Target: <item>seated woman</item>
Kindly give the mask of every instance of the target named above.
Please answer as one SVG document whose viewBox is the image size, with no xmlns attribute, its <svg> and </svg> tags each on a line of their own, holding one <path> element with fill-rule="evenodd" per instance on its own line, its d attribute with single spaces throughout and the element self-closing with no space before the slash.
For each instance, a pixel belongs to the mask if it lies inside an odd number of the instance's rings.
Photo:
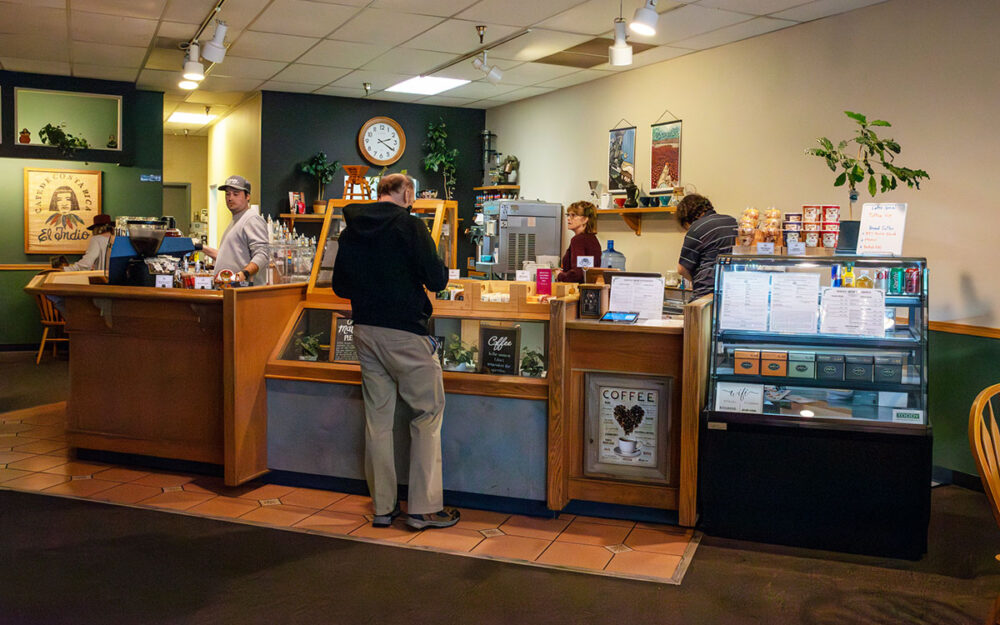
<svg viewBox="0 0 1000 625">
<path fill-rule="evenodd" d="M 688 194 L 680 201 L 676 209 L 676 218 L 686 233 L 679 259 L 678 272 L 693 284 L 693 299 L 712 293 L 714 289 L 715 271 L 715 262 L 718 255 L 732 252 L 737 233 L 737 220 L 731 216 L 716 213 L 712 204 L 708 198 L 697 194 Z"/>
<path fill-rule="evenodd" d="M 567 228 L 575 233 L 562 260 L 561 267 L 562 271 L 558 274 L 556 280 L 562 282 L 571 282 L 580 283 L 584 281 L 584 269 L 578 266 L 578 260 L 581 256 L 586 257 L 592 257 L 593 263 L 589 266 L 601 267 L 601 246 L 596 236 L 597 224 L 596 205 L 586 201 L 580 201 L 572 204 L 566 209 Z"/>
<path fill-rule="evenodd" d="M 103 270 L 107 268 L 107 259 L 113 238 L 114 226 L 111 217 L 105 214 L 99 214 L 94 216 L 92 225 L 87 228 L 92 232 L 87 249 L 82 258 L 78 261 L 65 267 L 65 271 Z"/>
</svg>

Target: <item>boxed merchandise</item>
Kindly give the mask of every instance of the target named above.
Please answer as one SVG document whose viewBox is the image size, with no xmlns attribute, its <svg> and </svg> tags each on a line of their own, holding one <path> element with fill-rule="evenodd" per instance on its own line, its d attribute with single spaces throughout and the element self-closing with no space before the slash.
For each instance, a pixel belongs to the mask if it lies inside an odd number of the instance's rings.
<svg viewBox="0 0 1000 625">
<path fill-rule="evenodd" d="M 816 359 L 816 378 L 828 380 L 844 380 L 844 356 L 837 354 L 817 354 Z"/>
<path fill-rule="evenodd" d="M 877 382 L 902 383 L 903 355 L 896 355 L 883 355 L 875 356 L 874 361 L 874 380 Z"/>
<path fill-rule="evenodd" d="M 760 352 L 755 350 L 734 350 L 734 372 L 738 374 L 749 375 L 759 375 L 760 371 Z"/>
<path fill-rule="evenodd" d="M 845 357 L 845 380 L 872 382 L 873 378 L 873 357 L 870 355 L 849 355 Z"/>
<path fill-rule="evenodd" d="M 788 377 L 805 378 L 811 379 L 815 378 L 815 354 L 812 352 L 788 352 Z"/>
<path fill-rule="evenodd" d="M 768 376 L 776 376 L 783 377 L 787 375 L 788 353 L 783 351 L 762 351 L 760 354 L 760 367 L 761 375 Z"/>
</svg>

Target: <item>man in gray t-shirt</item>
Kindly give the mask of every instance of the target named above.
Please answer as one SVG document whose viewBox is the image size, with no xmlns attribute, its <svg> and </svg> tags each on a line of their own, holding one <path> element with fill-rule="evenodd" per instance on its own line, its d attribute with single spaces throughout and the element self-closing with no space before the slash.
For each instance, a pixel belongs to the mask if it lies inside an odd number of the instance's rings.
<svg viewBox="0 0 1000 625">
<path fill-rule="evenodd" d="M 219 248 L 204 247 L 202 251 L 216 260 L 215 267 L 216 275 L 227 268 L 235 274 L 238 282 L 252 281 L 256 284 L 263 284 L 263 274 L 258 274 L 267 267 L 269 256 L 267 226 L 257 209 L 249 207 L 250 183 L 242 176 L 230 176 L 218 189 L 225 192 L 227 206 L 232 213 L 232 221 L 223 233 Z"/>
</svg>

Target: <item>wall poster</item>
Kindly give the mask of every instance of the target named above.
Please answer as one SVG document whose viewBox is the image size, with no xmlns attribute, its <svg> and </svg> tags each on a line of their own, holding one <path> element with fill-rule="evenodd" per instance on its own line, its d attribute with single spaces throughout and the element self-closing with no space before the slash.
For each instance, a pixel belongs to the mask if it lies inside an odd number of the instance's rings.
<svg viewBox="0 0 1000 625">
<path fill-rule="evenodd" d="M 69 253 L 84 254 L 89 242 L 90 232 L 87 228 L 93 223 L 94 216 L 101 213 L 101 171 L 24 168 L 24 216 L 25 254 Z"/>
<path fill-rule="evenodd" d="M 651 189 L 671 189 L 680 182 L 681 173 L 680 168 L 681 136 L 682 123 L 681 119 L 668 122 L 651 125 Z"/>
<path fill-rule="evenodd" d="M 662 483 L 670 480 L 670 410 L 673 379 L 665 376 L 640 376 L 593 372 L 585 374 L 586 402 L 586 476 L 611 477 Z"/>
<path fill-rule="evenodd" d="M 608 190 L 612 192 L 618 191 L 624 192 L 627 185 L 635 180 L 635 147 L 636 127 L 614 129 L 610 131 L 609 144 L 609 177 Z"/>
</svg>

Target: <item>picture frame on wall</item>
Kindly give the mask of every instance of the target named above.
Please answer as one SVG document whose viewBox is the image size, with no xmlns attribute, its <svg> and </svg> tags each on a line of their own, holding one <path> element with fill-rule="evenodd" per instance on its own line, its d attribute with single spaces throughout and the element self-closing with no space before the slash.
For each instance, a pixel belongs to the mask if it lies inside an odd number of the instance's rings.
<svg viewBox="0 0 1000 625">
<path fill-rule="evenodd" d="M 98 170 L 77 170 L 24 168 L 24 249 L 26 254 L 82 254 L 86 251 L 91 234 L 88 228 L 93 222 L 93 217 L 102 213 L 102 172 Z"/>
<path fill-rule="evenodd" d="M 613 192 L 624 192 L 627 185 L 635 181 L 635 148 L 636 126 L 614 129 L 609 132 L 609 176 L 608 191 Z"/>
<path fill-rule="evenodd" d="M 682 120 L 675 120 L 667 122 L 654 124 L 651 127 L 651 169 L 650 188 L 654 190 L 672 190 L 674 186 L 680 184 L 681 176 L 681 154 Z"/>
</svg>

